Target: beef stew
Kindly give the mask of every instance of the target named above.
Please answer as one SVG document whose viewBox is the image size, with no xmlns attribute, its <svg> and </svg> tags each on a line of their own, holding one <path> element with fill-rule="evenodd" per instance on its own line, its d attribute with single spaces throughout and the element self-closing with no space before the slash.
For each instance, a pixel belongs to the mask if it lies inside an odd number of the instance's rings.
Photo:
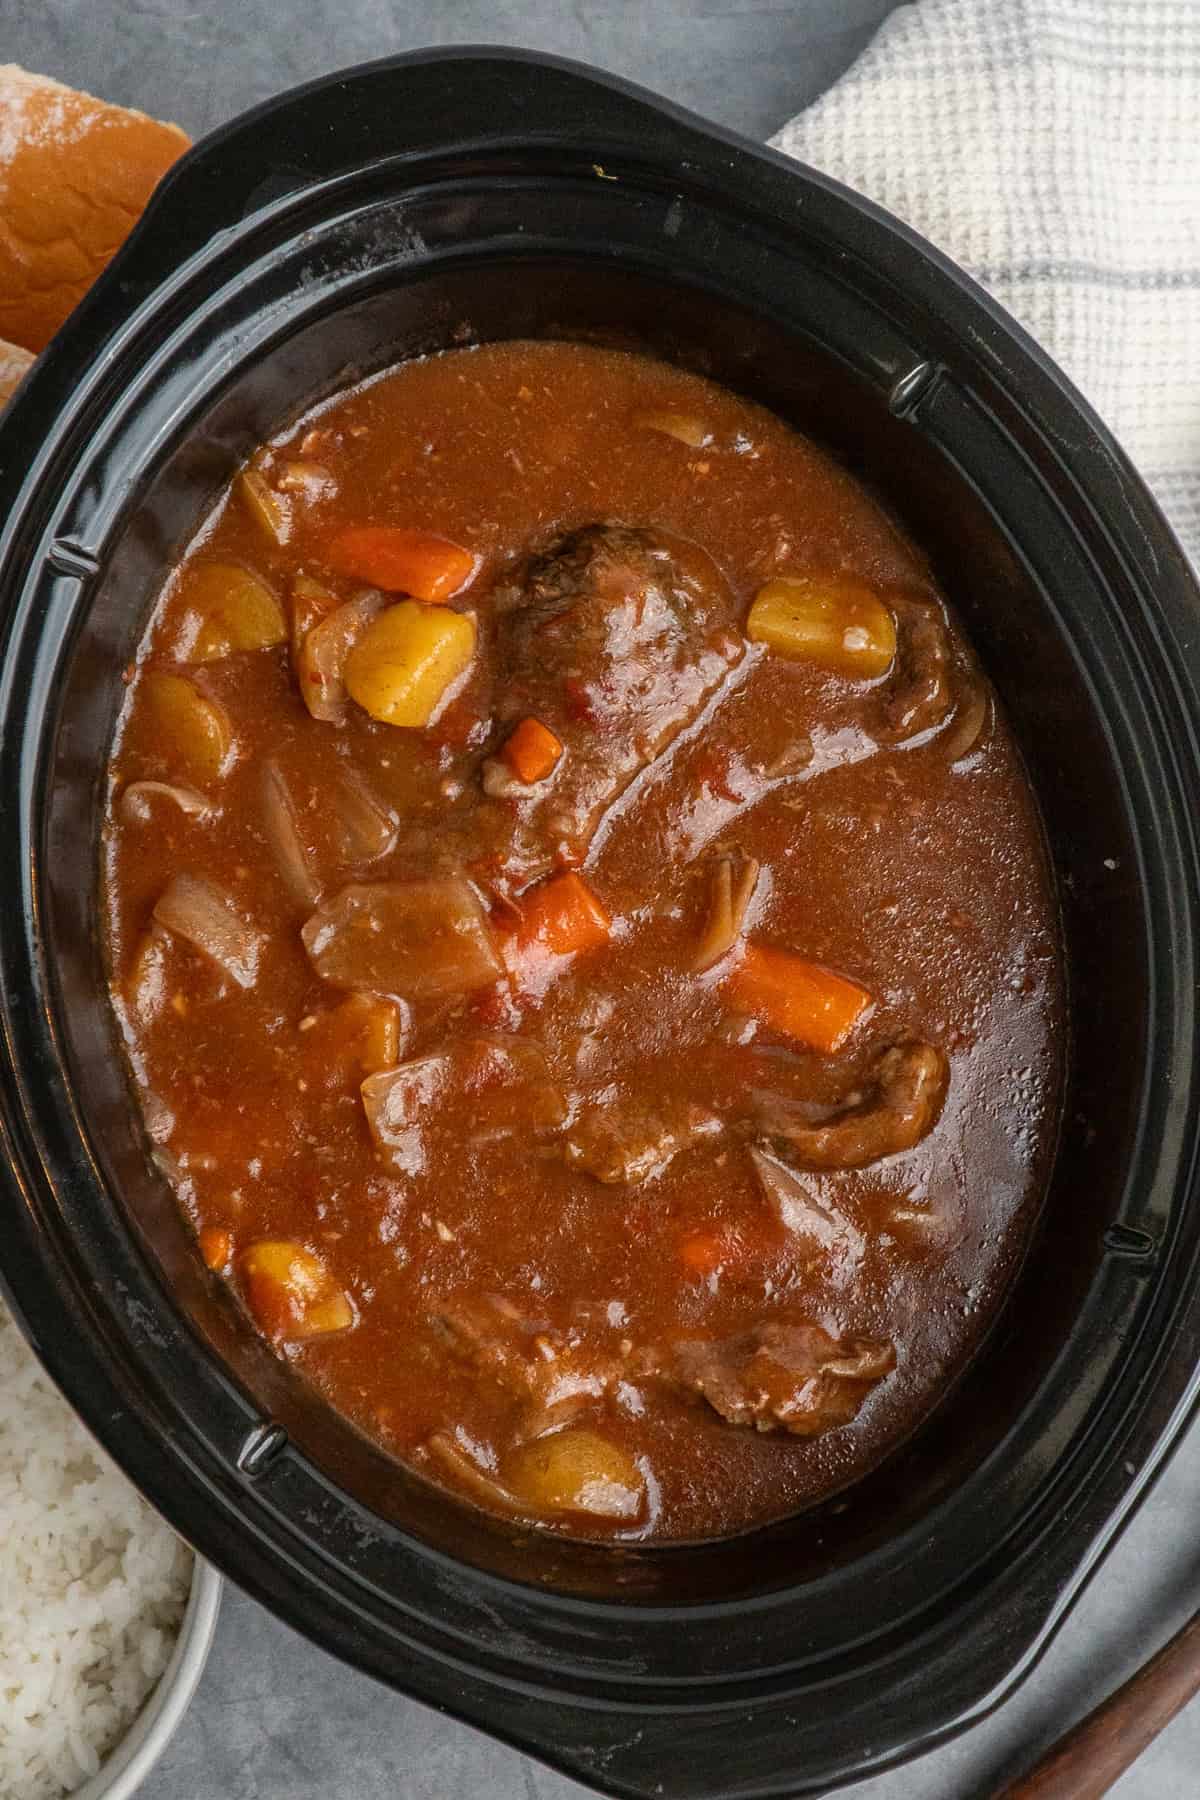
<svg viewBox="0 0 1200 1800">
<path fill-rule="evenodd" d="M 344 1412 L 411 1466 L 500 1516 L 586 1536 L 675 1539 L 728 1534 L 829 1494 L 873 1465 L 926 1415 L 976 1347 L 1022 1255 L 1052 1153 L 1061 1059 L 1061 972 L 1054 902 L 1035 806 L 1001 710 L 920 554 L 849 475 L 760 407 L 661 362 L 578 344 L 514 342 L 410 362 L 325 405 L 270 443 L 242 470 L 168 580 L 131 677 L 110 773 L 103 879 L 116 1007 L 151 1137 L 212 1267 L 271 1341 Z"/>
</svg>

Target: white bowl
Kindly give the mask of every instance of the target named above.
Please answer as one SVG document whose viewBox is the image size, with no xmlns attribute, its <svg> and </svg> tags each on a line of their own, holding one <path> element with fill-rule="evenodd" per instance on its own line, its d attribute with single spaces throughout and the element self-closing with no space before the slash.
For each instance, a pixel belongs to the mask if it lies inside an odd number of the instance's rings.
<svg viewBox="0 0 1200 1800">
<path fill-rule="evenodd" d="M 166 1669 L 136 1720 L 97 1773 L 75 1792 L 71 1800 L 131 1800 L 165 1749 L 182 1718 L 200 1680 L 215 1632 L 222 1586 L 220 1575 L 197 1557 L 189 1596 L 175 1647 Z"/>
</svg>

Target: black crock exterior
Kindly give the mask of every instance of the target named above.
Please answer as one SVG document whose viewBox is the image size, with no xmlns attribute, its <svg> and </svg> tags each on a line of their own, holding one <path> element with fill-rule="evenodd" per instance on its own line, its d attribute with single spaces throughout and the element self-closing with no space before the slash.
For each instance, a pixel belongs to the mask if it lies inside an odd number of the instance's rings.
<svg viewBox="0 0 1200 1800">
<path fill-rule="evenodd" d="M 0 1276 L 29 1338 L 98 1437 L 175 1526 L 233 1579 L 332 1652 L 613 1794 L 692 1800 L 816 1793 L 929 1747 L 995 1706 L 1028 1669 L 1181 1433 L 1197 1398 L 1196 1041 L 1198 598 L 1186 561 L 1133 469 L 1065 379 L 977 288 L 913 234 L 840 186 L 617 82 L 545 57 L 469 49 L 389 59 L 282 96 L 198 145 L 169 177 L 128 245 L 51 346 L 0 425 L 0 786 L 3 1196 L 0 1200 Z M 682 344 L 719 316 L 739 343 L 707 346 L 708 367 L 800 416 L 808 410 L 852 464 L 887 448 L 898 504 L 935 543 L 954 516 L 959 586 L 1008 597 L 1010 616 L 956 591 L 1023 737 L 1061 880 L 1077 1022 L 1063 1149 L 1038 1242 L 990 1348 L 925 1434 L 838 1503 L 728 1545 L 618 1554 L 508 1533 L 431 1494 L 314 1407 L 219 1305 L 173 1238 L 173 1207 L 150 1188 L 131 1212 L 132 1163 L 113 1109 L 95 913 L 96 816 L 120 659 L 138 619 L 122 618 L 115 567 L 141 604 L 170 544 L 164 527 L 121 549 L 167 458 L 192 455 L 189 492 L 225 473 L 232 455 L 308 392 L 318 342 L 348 308 L 375 322 L 390 289 L 420 297 L 427 274 L 443 283 L 427 329 L 403 313 L 409 349 L 454 340 L 458 305 L 476 291 L 500 323 L 598 327 L 608 281 L 621 327 L 671 351 L 653 316 L 670 293 Z M 275 372 L 234 430 L 220 410 L 255 357 Z M 504 286 L 516 269 L 535 298 Z"/>
</svg>

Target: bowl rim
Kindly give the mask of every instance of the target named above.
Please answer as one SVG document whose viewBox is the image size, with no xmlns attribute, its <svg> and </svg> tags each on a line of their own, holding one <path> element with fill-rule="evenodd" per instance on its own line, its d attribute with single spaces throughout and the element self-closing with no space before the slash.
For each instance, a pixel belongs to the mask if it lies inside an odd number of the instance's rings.
<svg viewBox="0 0 1200 1800">
<path fill-rule="evenodd" d="M 73 1792 L 72 1800 L 131 1800 L 168 1747 L 190 1704 L 203 1674 L 215 1636 L 224 1585 L 223 1578 L 213 1566 L 194 1553 L 193 1575 L 179 1631 L 169 1662 L 133 1723 L 94 1776 Z"/>
</svg>

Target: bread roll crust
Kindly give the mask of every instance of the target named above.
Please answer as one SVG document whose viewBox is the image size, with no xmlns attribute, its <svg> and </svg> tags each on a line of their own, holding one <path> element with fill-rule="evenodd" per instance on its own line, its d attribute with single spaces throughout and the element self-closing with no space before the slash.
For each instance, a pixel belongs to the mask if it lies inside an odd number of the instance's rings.
<svg viewBox="0 0 1200 1800">
<path fill-rule="evenodd" d="M 34 360 L 32 353 L 19 346 L 0 340 L 0 409 L 7 403 Z"/>
<path fill-rule="evenodd" d="M 99 100 L 11 64 L 0 68 L 0 336 L 37 353 L 47 343 L 132 229 L 160 177 L 190 144 L 181 128 Z"/>
</svg>

